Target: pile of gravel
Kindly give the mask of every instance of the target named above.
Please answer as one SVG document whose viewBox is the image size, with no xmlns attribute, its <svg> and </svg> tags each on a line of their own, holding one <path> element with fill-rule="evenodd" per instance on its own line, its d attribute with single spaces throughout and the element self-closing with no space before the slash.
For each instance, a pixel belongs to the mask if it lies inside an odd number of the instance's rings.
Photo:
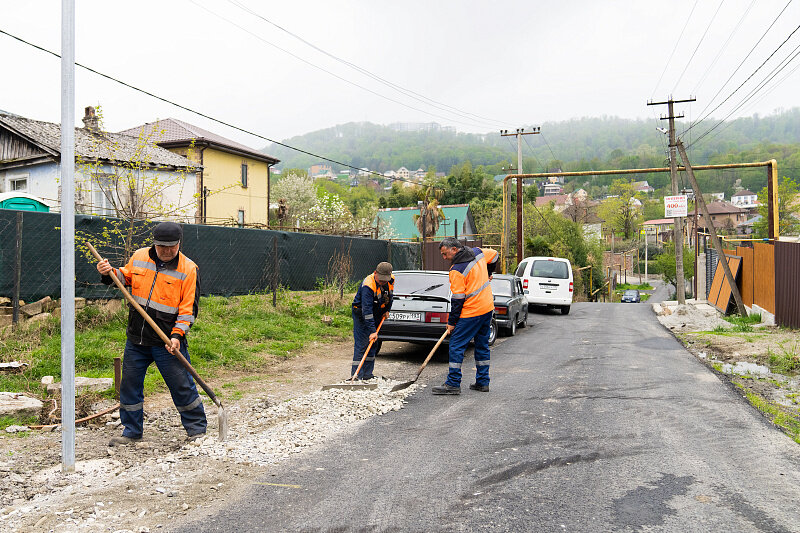
<svg viewBox="0 0 800 533">
<path fill-rule="evenodd" d="M 712 331 L 716 328 L 720 327 L 728 329 L 734 326 L 730 323 L 724 320 L 716 309 L 707 304 L 694 304 L 674 305 L 654 303 L 653 309 L 661 323 L 670 330 L 682 332 Z"/>
<path fill-rule="evenodd" d="M 273 406 L 268 399 L 262 399 L 231 412 L 230 418 L 232 422 L 226 442 L 218 442 L 216 435 L 210 434 L 177 453 L 196 456 L 202 455 L 261 465 L 272 464 L 310 446 L 323 442 L 335 434 L 352 427 L 370 417 L 401 409 L 405 403 L 405 397 L 416 390 L 416 384 L 398 392 L 390 392 L 391 387 L 399 382 L 379 378 L 378 388 L 370 390 L 354 390 L 334 389 L 314 392 Z"/>
</svg>

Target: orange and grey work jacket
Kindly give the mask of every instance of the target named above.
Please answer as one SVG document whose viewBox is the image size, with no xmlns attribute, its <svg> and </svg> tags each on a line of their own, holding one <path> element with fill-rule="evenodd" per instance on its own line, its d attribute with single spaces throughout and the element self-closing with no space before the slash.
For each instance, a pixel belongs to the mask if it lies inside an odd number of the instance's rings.
<svg viewBox="0 0 800 533">
<path fill-rule="evenodd" d="M 499 255 L 495 250 L 478 248 L 463 248 L 457 254 L 449 271 L 449 276 L 451 292 L 451 308 L 448 320 L 448 325 L 455 325 L 461 317 L 466 318 L 479 316 L 494 310 L 494 303 L 490 285 L 489 276 L 493 275 Z"/>
<path fill-rule="evenodd" d="M 391 309 L 393 297 L 393 291 L 394 277 L 389 281 L 386 286 L 382 286 L 374 279 L 374 273 L 366 277 L 362 282 L 357 291 L 352 304 L 353 312 L 357 317 L 362 319 L 369 333 L 374 333 L 377 329 L 377 325 L 382 317 L 386 313 Z"/>
<path fill-rule="evenodd" d="M 181 252 L 172 260 L 165 263 L 158 258 L 154 247 L 138 249 L 123 268 L 113 268 L 114 273 L 125 285 L 129 286 L 132 297 L 170 338 L 185 339 L 187 333 L 197 317 L 200 291 L 198 266 Z M 163 341 L 131 305 L 129 312 L 127 335 L 128 339 L 135 344 L 149 346 L 164 345 Z M 103 282 L 110 284 L 111 280 L 109 276 L 103 276 Z"/>
</svg>

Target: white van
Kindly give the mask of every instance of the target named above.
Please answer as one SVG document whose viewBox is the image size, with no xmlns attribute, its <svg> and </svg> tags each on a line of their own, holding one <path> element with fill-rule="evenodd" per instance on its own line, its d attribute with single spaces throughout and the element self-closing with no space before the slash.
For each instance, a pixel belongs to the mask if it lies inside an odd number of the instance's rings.
<svg viewBox="0 0 800 533">
<path fill-rule="evenodd" d="M 526 257 L 522 261 L 517 268 L 516 275 L 522 279 L 523 291 L 529 305 L 543 305 L 553 308 L 559 308 L 564 315 L 569 313 L 573 297 L 573 274 L 569 260 L 561 258 L 547 257 Z"/>
</svg>

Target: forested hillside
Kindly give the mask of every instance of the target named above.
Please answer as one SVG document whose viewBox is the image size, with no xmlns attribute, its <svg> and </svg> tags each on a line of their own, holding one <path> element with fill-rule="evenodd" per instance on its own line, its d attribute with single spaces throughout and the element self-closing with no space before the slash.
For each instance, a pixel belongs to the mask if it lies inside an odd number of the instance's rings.
<svg viewBox="0 0 800 533">
<path fill-rule="evenodd" d="M 349 123 L 287 139 L 285 143 L 359 168 L 364 167 L 382 172 L 404 166 L 412 170 L 434 167 L 448 173 L 452 166 L 468 160 L 474 165 L 496 166 L 499 171 L 504 162 L 516 161 L 516 144 L 513 138 L 499 136 L 498 132 L 473 134 L 445 131 L 423 132 L 403 132 L 371 123 Z M 555 165 L 567 170 L 588 170 L 620 166 L 624 168 L 661 165 L 665 162 L 666 136 L 656 130 L 656 126 L 666 127 L 665 121 L 624 119 L 613 117 L 601 117 L 540 124 L 542 135 L 527 136 L 523 145 L 524 171 L 540 172 Z M 800 109 L 795 109 L 764 117 L 754 116 L 726 122 L 693 145 L 695 140 L 715 124 L 711 119 L 702 123 L 683 136 L 684 143 L 690 147 L 690 156 L 695 164 L 703 164 L 730 152 L 751 151 L 770 144 L 788 145 L 800 142 Z M 280 159 L 282 168 L 307 168 L 320 160 L 277 145 L 270 145 L 263 150 Z M 686 121 L 678 127 L 680 133 L 686 126 Z"/>
</svg>

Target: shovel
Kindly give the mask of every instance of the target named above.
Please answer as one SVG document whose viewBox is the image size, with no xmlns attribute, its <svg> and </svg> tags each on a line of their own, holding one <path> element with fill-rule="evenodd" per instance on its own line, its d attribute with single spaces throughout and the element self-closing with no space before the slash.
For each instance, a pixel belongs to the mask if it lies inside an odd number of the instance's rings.
<svg viewBox="0 0 800 533">
<path fill-rule="evenodd" d="M 362 367 L 371 348 L 375 341 L 371 339 L 357 368 L 349 380 L 343 383 L 323 385 L 322 390 L 334 389 L 359 390 L 377 389 L 377 383 L 355 383 L 355 379 Z M 377 334 L 380 330 L 382 325 L 387 315 L 384 315 L 376 330 Z"/>
<path fill-rule="evenodd" d="M 218 408 L 219 441 L 224 441 L 227 435 L 228 425 L 227 415 L 221 403 L 212 390 L 197 373 L 188 361 L 183 356 L 179 351 L 171 352 L 186 369 L 189 373 L 207 394 L 212 401 Z M 121 291 L 126 299 L 139 313 L 159 336 L 166 345 L 171 345 L 171 341 L 155 322 L 133 298 L 112 270 L 109 274 L 115 284 Z M 102 261 L 102 258 L 90 242 L 86 242 L 87 246 L 98 261 Z"/>
<path fill-rule="evenodd" d="M 422 364 L 417 373 L 415 377 L 410 381 L 396 385 L 392 388 L 390 392 L 398 391 L 406 388 L 415 383 L 426 366 L 434 354 L 449 332 L 446 328 L 444 332 L 438 341 L 434 346 Z"/>
</svg>

